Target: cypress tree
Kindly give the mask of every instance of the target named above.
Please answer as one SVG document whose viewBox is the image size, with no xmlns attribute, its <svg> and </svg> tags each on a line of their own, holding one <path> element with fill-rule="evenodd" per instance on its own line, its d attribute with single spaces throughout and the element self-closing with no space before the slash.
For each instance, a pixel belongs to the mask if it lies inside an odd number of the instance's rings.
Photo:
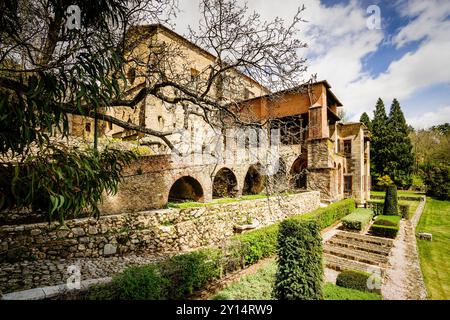
<svg viewBox="0 0 450 320">
<path fill-rule="evenodd" d="M 404 117 L 401 107 L 397 99 L 394 99 L 392 103 L 387 124 L 389 135 L 387 136 L 388 140 L 387 164 L 386 168 L 388 173 L 398 187 L 404 188 L 409 186 L 411 183 L 411 175 L 413 170 L 414 158 L 412 151 L 412 144 L 409 135 L 409 129 Z"/>
<path fill-rule="evenodd" d="M 280 225 L 277 248 L 278 258 L 278 267 L 273 294 L 277 300 L 319 300 L 323 299 L 322 285 L 323 285 L 323 265 L 322 258 L 323 250 L 319 224 L 314 220 L 302 220 L 286 219 Z"/>
<path fill-rule="evenodd" d="M 372 181 L 375 182 L 377 178 L 386 175 L 391 175 L 387 171 L 387 155 L 389 151 L 388 143 L 388 139 L 387 137 L 389 134 L 387 123 L 388 118 L 387 117 L 383 100 L 379 97 L 374 112 L 374 116 L 371 125 L 372 140 L 371 141 L 371 169 Z"/>
<path fill-rule="evenodd" d="M 368 129 L 371 130 L 371 121 L 369 117 L 365 111 L 361 116 L 360 118 L 360 122 L 365 124 Z"/>
</svg>

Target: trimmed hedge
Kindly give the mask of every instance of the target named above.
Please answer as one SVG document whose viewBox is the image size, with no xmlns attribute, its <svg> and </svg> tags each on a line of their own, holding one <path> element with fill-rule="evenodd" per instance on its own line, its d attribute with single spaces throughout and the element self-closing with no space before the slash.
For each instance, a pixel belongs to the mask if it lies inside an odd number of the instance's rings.
<svg viewBox="0 0 450 320">
<path fill-rule="evenodd" d="M 379 217 L 378 215 L 373 224 L 375 225 L 388 226 L 399 226 L 401 217 L 399 216 L 380 215 Z"/>
<path fill-rule="evenodd" d="M 372 225 L 371 229 L 370 229 L 372 234 L 376 236 L 392 238 L 396 238 L 397 235 L 399 230 L 399 227 L 389 226 L 376 225 Z"/>
<path fill-rule="evenodd" d="M 380 289 L 368 289 L 368 283 L 369 279 L 372 275 L 372 274 L 365 272 L 353 270 L 346 270 L 338 274 L 336 281 L 336 285 L 342 287 L 351 289 L 355 289 L 360 291 L 380 293 Z"/>
<path fill-rule="evenodd" d="M 371 227 L 371 233 L 374 235 L 383 237 L 394 238 L 397 236 L 399 229 L 399 225 L 401 217 L 400 216 L 380 215 L 382 216 L 378 216 L 374 223 Z"/>
<path fill-rule="evenodd" d="M 278 265 L 274 288 L 274 296 L 279 300 L 316 300 L 323 299 L 322 284 L 323 284 L 322 241 L 320 234 L 320 228 L 318 222 L 314 220 L 307 220 L 301 221 L 297 219 L 288 219 L 281 222 L 279 233 L 277 250 L 278 256 Z"/>
<path fill-rule="evenodd" d="M 373 211 L 369 209 L 359 208 L 358 208 L 350 214 L 346 216 L 342 219 L 343 227 L 347 229 L 360 231 L 367 227 L 371 221 L 373 217 Z"/>
<path fill-rule="evenodd" d="M 233 255 L 239 259 L 241 259 L 243 265 L 248 265 L 253 264 L 263 258 L 271 256 L 276 253 L 277 237 L 278 235 L 279 223 L 277 223 L 272 225 L 255 230 L 247 232 L 234 236 L 232 239 L 240 244 L 237 248 Z M 355 209 L 355 201 L 352 199 L 346 199 L 330 205 L 326 207 L 317 209 L 309 213 L 298 215 L 289 219 L 298 220 L 314 220 L 318 222 L 320 229 L 324 229 L 350 213 Z"/>
<path fill-rule="evenodd" d="M 368 201 L 367 203 L 367 207 L 373 210 L 375 216 L 382 215 L 383 215 L 384 207 L 384 202 L 382 201 L 378 201 L 374 200 L 376 201 Z M 410 205 L 408 204 L 399 204 L 398 207 L 402 218 L 409 219 L 411 214 L 410 209 Z"/>
<path fill-rule="evenodd" d="M 126 269 L 122 273 L 115 275 L 110 283 L 102 285 L 93 286 L 90 290 L 90 299 L 95 300 L 156 300 L 179 299 L 185 298 L 194 291 L 199 289 L 213 279 L 219 277 L 221 269 L 221 251 L 217 249 L 203 249 L 171 257 L 164 261 L 143 266 L 131 267 Z"/>
<path fill-rule="evenodd" d="M 406 204 L 399 204 L 400 213 L 401 217 L 405 219 L 409 219 L 410 217 L 410 205 Z"/>
<path fill-rule="evenodd" d="M 371 209 L 374 213 L 375 216 L 384 214 L 383 213 L 384 207 L 384 202 L 382 201 L 368 201 L 367 203 L 367 207 Z"/>
<path fill-rule="evenodd" d="M 386 188 L 385 200 L 384 203 L 383 215 L 398 215 L 398 203 L 397 192 L 397 188 L 395 185 L 391 185 Z"/>
</svg>

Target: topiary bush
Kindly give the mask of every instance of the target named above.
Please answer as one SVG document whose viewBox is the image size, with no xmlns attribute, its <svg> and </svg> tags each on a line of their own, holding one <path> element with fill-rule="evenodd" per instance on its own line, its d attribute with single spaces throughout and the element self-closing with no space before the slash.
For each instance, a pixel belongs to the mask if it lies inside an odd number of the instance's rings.
<svg viewBox="0 0 450 320">
<path fill-rule="evenodd" d="M 395 185 L 391 185 L 386 188 L 385 199 L 384 204 L 383 215 L 398 215 L 398 203 L 397 192 L 397 188 Z"/>
<path fill-rule="evenodd" d="M 320 228 L 318 222 L 314 220 L 309 220 L 301 221 L 293 219 L 286 219 L 280 225 L 277 248 L 278 258 L 277 262 L 278 264 L 274 289 L 274 296 L 280 300 L 310 300 L 323 299 L 322 287 L 323 283 L 322 246 L 322 240 L 320 234 Z"/>
<path fill-rule="evenodd" d="M 361 231 L 367 227 L 371 221 L 373 217 L 373 211 L 369 209 L 359 208 L 353 212 L 342 219 L 342 224 L 345 229 Z"/>
<path fill-rule="evenodd" d="M 376 236 L 385 237 L 395 239 L 399 231 L 399 227 L 392 226 L 376 225 L 372 225 L 370 229 L 371 233 Z"/>
<path fill-rule="evenodd" d="M 368 284 L 369 279 L 372 275 L 372 274 L 365 272 L 353 270 L 346 270 L 338 274 L 336 281 L 336 285 L 346 288 L 369 292 L 375 292 L 379 293 L 381 289 L 369 289 Z"/>
</svg>

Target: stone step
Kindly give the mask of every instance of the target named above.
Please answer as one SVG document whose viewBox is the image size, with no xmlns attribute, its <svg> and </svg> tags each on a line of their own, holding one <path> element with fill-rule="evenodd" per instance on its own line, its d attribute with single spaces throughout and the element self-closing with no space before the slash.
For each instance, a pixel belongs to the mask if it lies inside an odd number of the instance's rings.
<svg viewBox="0 0 450 320">
<path fill-rule="evenodd" d="M 346 239 L 368 243 L 382 246 L 389 247 L 389 248 L 393 246 L 393 240 L 391 239 L 381 237 L 365 235 L 360 234 L 351 232 L 344 231 L 340 231 L 334 236 L 341 239 Z"/>
<path fill-rule="evenodd" d="M 330 254 L 351 260 L 365 263 L 378 266 L 383 267 L 387 266 L 388 261 L 388 257 L 384 255 L 379 255 L 374 253 L 370 253 L 363 251 L 337 246 L 329 244 L 325 244 L 323 248 L 324 253 Z"/>
<path fill-rule="evenodd" d="M 331 244 L 335 246 L 343 247 L 366 252 L 373 253 L 386 256 L 389 256 L 391 249 L 390 247 L 382 246 L 375 244 L 356 240 L 339 238 L 337 237 L 333 237 L 327 241 L 327 244 Z"/>
<path fill-rule="evenodd" d="M 326 267 L 337 271 L 354 270 L 364 272 L 373 272 L 376 267 L 380 272 L 383 277 L 385 273 L 385 268 L 381 267 L 377 267 L 372 265 L 361 262 L 356 261 L 325 253 L 323 254 L 324 262 Z"/>
</svg>

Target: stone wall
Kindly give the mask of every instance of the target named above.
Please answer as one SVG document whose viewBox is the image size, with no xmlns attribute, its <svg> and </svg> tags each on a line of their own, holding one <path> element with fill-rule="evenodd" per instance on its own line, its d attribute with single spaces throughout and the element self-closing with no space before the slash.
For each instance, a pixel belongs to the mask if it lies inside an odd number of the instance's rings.
<svg viewBox="0 0 450 320">
<path fill-rule="evenodd" d="M 184 209 L 164 209 L 133 213 L 103 216 L 98 220 L 86 218 L 67 221 L 67 228 L 62 228 L 56 223 L 51 224 L 45 223 L 5 226 L 0 226 L 0 262 L 16 262 L 26 260 L 85 258 L 122 255 L 134 253 L 156 254 L 183 251 L 207 245 L 216 245 L 233 235 L 235 226 L 245 224 L 249 219 L 261 226 L 269 225 L 290 216 L 309 212 L 319 207 L 320 201 L 319 191 L 312 191 L 286 196 L 279 196 L 255 200 L 241 201 L 226 204 Z"/>
</svg>

